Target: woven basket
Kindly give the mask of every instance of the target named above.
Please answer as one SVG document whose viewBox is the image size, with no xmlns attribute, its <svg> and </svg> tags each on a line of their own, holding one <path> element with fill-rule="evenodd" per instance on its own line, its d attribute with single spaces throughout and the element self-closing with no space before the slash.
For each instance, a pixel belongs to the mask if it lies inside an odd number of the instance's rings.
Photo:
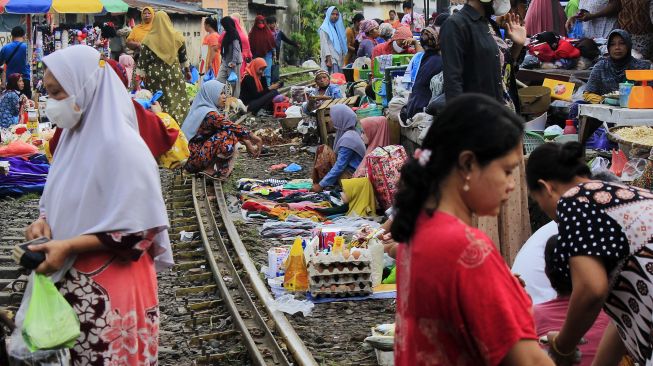
<svg viewBox="0 0 653 366">
<path fill-rule="evenodd" d="M 524 134 L 523 139 L 524 151 L 525 155 L 528 155 L 534 151 L 538 147 L 545 143 L 543 136 L 537 133 L 529 131 L 525 131 Z"/>
<path fill-rule="evenodd" d="M 633 127 L 631 126 L 619 126 L 615 127 L 609 128 L 607 135 L 608 139 L 618 144 L 620 149 L 627 155 L 625 156 L 630 156 L 630 151 L 633 149 L 640 149 L 646 151 L 651 151 L 653 148 L 653 146 L 641 144 L 625 140 L 621 138 L 618 134 L 618 130 L 627 127 Z"/>
</svg>

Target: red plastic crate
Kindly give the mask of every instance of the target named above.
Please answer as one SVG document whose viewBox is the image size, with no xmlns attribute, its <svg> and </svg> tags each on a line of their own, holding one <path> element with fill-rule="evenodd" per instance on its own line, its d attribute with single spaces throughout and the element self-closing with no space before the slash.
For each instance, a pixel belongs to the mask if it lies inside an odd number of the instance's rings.
<svg viewBox="0 0 653 366">
<path fill-rule="evenodd" d="M 286 115 L 285 111 L 290 107 L 290 103 L 288 102 L 280 102 L 278 103 L 274 103 L 274 108 L 273 117 L 276 118 L 284 118 L 287 116 Z"/>
</svg>

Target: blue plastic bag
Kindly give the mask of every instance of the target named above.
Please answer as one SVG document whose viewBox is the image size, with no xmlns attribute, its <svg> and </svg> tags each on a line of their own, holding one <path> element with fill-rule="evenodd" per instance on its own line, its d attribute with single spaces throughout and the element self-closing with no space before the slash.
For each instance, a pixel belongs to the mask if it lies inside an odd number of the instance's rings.
<svg viewBox="0 0 653 366">
<path fill-rule="evenodd" d="M 216 79 L 214 74 L 213 69 L 209 69 L 209 71 L 204 75 L 203 80 L 205 82 Z"/>
<path fill-rule="evenodd" d="M 569 38 L 579 39 L 583 38 L 584 31 L 583 30 L 583 23 L 580 21 L 576 21 L 572 29 L 569 33 Z"/>
<path fill-rule="evenodd" d="M 302 169 L 303 168 L 299 165 L 295 163 L 291 163 L 291 164 L 287 166 L 284 170 L 284 172 L 292 173 L 301 171 Z"/>
<path fill-rule="evenodd" d="M 231 71 L 227 80 L 227 82 L 232 83 L 230 84 L 235 84 L 238 80 L 238 75 L 233 71 Z"/>
</svg>

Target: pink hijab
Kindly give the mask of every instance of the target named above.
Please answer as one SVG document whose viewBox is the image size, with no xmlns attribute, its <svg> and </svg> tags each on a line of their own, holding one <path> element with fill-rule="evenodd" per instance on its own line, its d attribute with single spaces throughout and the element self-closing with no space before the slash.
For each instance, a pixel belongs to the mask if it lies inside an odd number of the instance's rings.
<svg viewBox="0 0 653 366">
<path fill-rule="evenodd" d="M 384 147 L 390 145 L 390 135 L 386 117 L 380 116 L 382 117 L 368 117 L 360 120 L 364 133 L 368 139 L 368 143 L 366 151 L 366 156 L 368 155 L 378 147 Z M 354 174 L 354 177 L 363 177 L 367 175 L 367 168 L 366 159 L 364 158 Z"/>
<path fill-rule="evenodd" d="M 132 82 L 133 71 L 135 66 L 135 62 L 132 56 L 126 54 L 122 54 L 119 58 L 119 63 L 125 68 L 127 76 L 128 84 L 127 86 L 131 88 Z"/>
</svg>

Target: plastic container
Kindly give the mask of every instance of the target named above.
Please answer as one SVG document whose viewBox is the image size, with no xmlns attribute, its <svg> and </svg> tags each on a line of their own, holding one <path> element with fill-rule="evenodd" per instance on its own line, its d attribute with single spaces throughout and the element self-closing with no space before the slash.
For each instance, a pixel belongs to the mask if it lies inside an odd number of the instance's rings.
<svg viewBox="0 0 653 366">
<path fill-rule="evenodd" d="M 619 95 L 620 93 L 619 103 L 620 107 L 627 108 L 628 106 L 629 98 L 633 85 L 634 84 L 628 83 L 620 83 L 619 86 Z"/>
<path fill-rule="evenodd" d="M 577 134 L 577 130 L 574 124 L 574 120 L 568 119 L 567 121 L 566 119 L 565 129 L 564 127 L 563 134 L 566 135 L 570 135 Z"/>
</svg>

